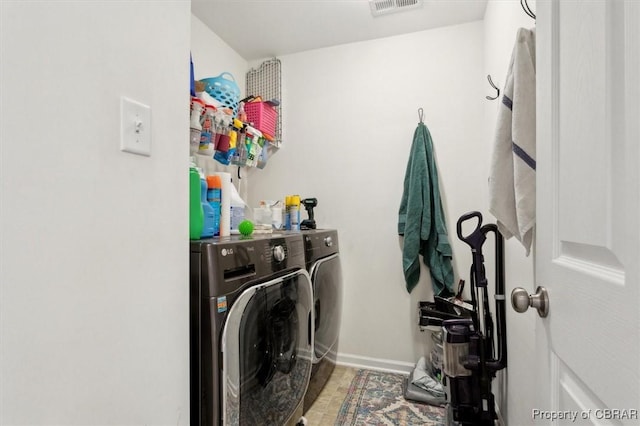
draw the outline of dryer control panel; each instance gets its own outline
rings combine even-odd
[[[311,263],[317,260],[336,253],[339,253],[338,234],[337,230],[312,230],[308,231],[303,231],[303,235],[307,266]]]

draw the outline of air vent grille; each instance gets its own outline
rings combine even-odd
[[[369,0],[369,2],[372,14],[375,16],[407,10],[413,9],[417,8],[421,6],[423,0]]]

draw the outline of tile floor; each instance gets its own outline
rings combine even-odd
[[[343,401],[347,394],[350,385],[358,369],[337,365],[329,379],[313,404],[305,414],[308,426],[329,426],[334,424]]]

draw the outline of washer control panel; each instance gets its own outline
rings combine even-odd
[[[272,249],[272,254],[274,261],[279,263],[280,262],[284,261],[286,258],[286,253],[285,248],[281,245],[275,245]]]
[[[293,235],[279,235],[259,236],[249,239],[232,238],[203,240],[191,242],[192,262],[200,264],[203,269],[202,274],[206,283],[202,287],[202,296],[207,297],[229,294],[246,283],[268,277],[275,273],[297,268],[304,269],[305,265],[305,257],[303,240],[301,234]]]

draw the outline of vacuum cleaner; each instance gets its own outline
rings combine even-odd
[[[457,297],[450,299],[434,298],[435,303],[427,302],[420,302],[420,326],[441,325],[443,336],[443,355],[442,378],[446,396],[447,414],[447,425],[454,426],[490,425],[494,426],[497,419],[494,396],[491,390],[491,382],[496,376],[496,372],[505,368],[507,363],[505,296],[504,291],[504,241],[495,224],[482,225],[482,216],[480,212],[475,211],[462,215],[457,222],[457,237],[470,246],[472,253],[472,262],[470,274],[471,301],[461,301],[461,290]],[[486,241],[488,233],[493,233],[495,242],[495,298],[496,320],[495,328],[491,312],[488,290],[488,282],[485,271],[482,247]],[[471,220],[478,220],[475,229],[467,235],[463,235],[463,224]],[[493,334],[497,329],[497,337]]]

